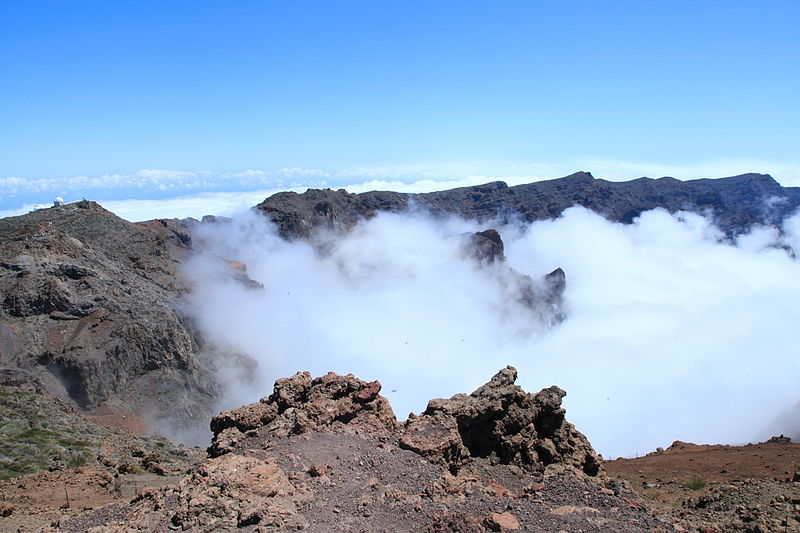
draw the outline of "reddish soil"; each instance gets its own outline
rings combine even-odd
[[[150,431],[149,424],[143,419],[131,412],[120,410],[103,405],[91,414],[84,414],[83,416],[91,421],[104,426],[119,429],[138,436],[150,436]]]
[[[44,472],[7,480],[0,480],[0,531],[27,533],[39,532],[69,517],[76,516],[88,510],[105,506],[114,503],[125,503],[148,488],[155,488],[177,482],[180,476],[161,476],[149,473],[134,475],[120,475],[115,477],[105,471],[89,467],[55,472]]]
[[[639,458],[608,461],[604,465],[607,474],[626,481],[653,506],[672,515],[689,530],[724,531],[800,531],[800,482],[794,480],[800,467],[800,443],[791,443],[779,438],[763,443],[743,446],[697,445],[678,441],[666,450],[655,452]]]
[[[663,452],[655,452],[636,459],[619,459],[607,462],[603,465],[610,475],[630,480],[640,486],[644,483],[682,482],[691,477],[699,478],[707,482],[727,482],[750,479],[765,480],[784,480],[793,476],[796,470],[800,470],[800,443],[774,443],[770,442],[743,446],[711,445],[698,445],[677,441]]]

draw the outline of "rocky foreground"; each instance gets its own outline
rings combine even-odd
[[[681,442],[643,457],[602,462],[581,433],[565,420],[561,400],[565,392],[553,386],[531,395],[513,384],[517,373],[507,367],[472,394],[432,400],[424,413],[398,423],[378,383],[332,374],[313,379],[305,372],[276,382],[273,394],[256,403],[218,414],[212,421],[214,440],[206,453],[173,445],[164,439],[139,437],[98,425],[64,403],[31,390],[29,384],[0,387],[0,449],[16,460],[4,464],[0,482],[0,530],[24,532],[60,531],[314,531],[690,531],[703,533],[800,531],[800,445],[780,436],[754,446],[699,446]]]
[[[210,423],[215,434],[207,459],[193,467],[176,485],[143,491],[130,502],[111,505],[59,522],[51,531],[75,532],[182,531],[277,531],[288,530],[389,532],[408,531],[669,531],[673,528],[652,514],[643,500],[624,484],[603,476],[601,461],[582,434],[567,422],[560,402],[565,393],[555,386],[531,395],[515,385],[516,371],[508,366],[470,395],[460,394],[448,399],[432,400],[424,413],[399,424],[386,399],[379,395],[380,383],[331,374],[312,379],[306,372],[276,382],[273,394],[257,403],[220,414]]]

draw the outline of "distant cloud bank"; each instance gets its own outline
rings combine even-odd
[[[97,201],[124,218],[131,220],[193,216],[200,217],[206,214],[228,215],[254,205],[275,192],[287,190],[303,191],[307,188],[345,188],[353,193],[371,190],[392,190],[402,192],[429,192],[501,180],[513,185],[557,178],[582,170],[590,171],[598,178],[619,181],[645,176],[652,177],[672,176],[681,179],[730,176],[750,172],[769,173],[784,186],[800,186],[800,165],[786,164],[754,160],[710,161],[689,165],[666,165],[592,158],[583,158],[567,162],[548,164],[467,165],[463,164],[418,166],[357,167],[331,170],[301,167],[285,167],[269,170],[250,169],[234,172],[192,171],[157,169],[145,169],[129,174],[109,174],[93,177],[83,176],[30,179],[14,176],[0,178],[0,217],[24,214],[39,204],[49,204],[57,195],[70,202],[85,198]]]

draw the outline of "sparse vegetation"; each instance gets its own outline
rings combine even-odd
[[[70,468],[76,468],[84,465],[89,461],[86,455],[82,453],[74,453],[70,455],[67,461],[67,466]]]
[[[131,448],[143,449],[148,456],[157,450],[162,462],[168,469],[170,464],[185,464],[189,458],[185,450],[163,439],[150,439],[121,434],[108,428],[92,423],[62,403],[34,393],[11,387],[0,386],[0,480],[37,472],[65,468],[75,468],[90,464],[99,453],[116,463],[131,461],[131,474],[145,471],[140,464],[141,458],[129,456]]]
[[[682,486],[690,490],[698,490],[702,489],[706,487],[706,482],[702,479],[698,477],[689,478],[683,482]]]

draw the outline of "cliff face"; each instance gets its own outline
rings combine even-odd
[[[398,212],[415,205],[424,208],[436,215],[451,214],[481,221],[518,216],[528,222],[555,218],[572,205],[579,205],[600,213],[612,221],[629,223],[642,212],[659,207],[672,212],[684,210],[711,214],[719,226],[728,234],[736,234],[757,223],[777,223],[800,206],[800,188],[784,188],[767,174],[748,174],[726,178],[680,181],[673,178],[648,179],[643,178],[626,182],[612,182],[596,179],[586,172],[579,172],[563,178],[510,187],[501,182],[423,194],[408,194],[389,192],[348,193],[343,190],[310,190],[305,193],[278,193],[255,207],[275,222],[283,236],[289,238],[307,238],[320,228],[340,231],[349,229],[361,218],[370,218],[381,210]]]
[[[39,378],[48,392],[69,399],[82,409],[92,410],[101,406],[135,412],[151,419],[168,418],[189,424],[206,417],[216,392],[211,371],[198,358],[198,336],[176,310],[175,303],[186,289],[175,268],[190,253],[184,235],[174,223],[132,224],[113,215],[95,203],[86,201],[32,212],[24,216],[0,219],[0,366],[21,370]]]

